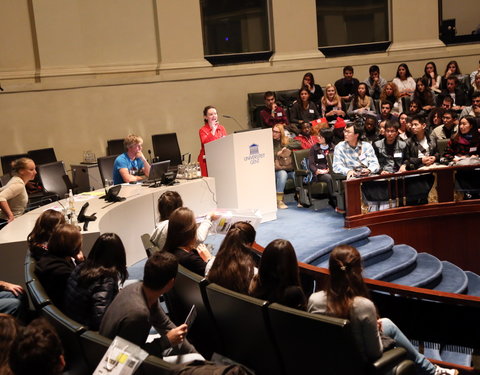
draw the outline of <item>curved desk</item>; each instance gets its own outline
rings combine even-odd
[[[127,267],[146,257],[140,237],[142,233],[151,233],[158,221],[157,199],[166,190],[175,190],[181,195],[184,205],[192,209],[197,216],[217,208],[216,202],[214,178],[203,178],[197,180],[183,181],[173,186],[154,188],[150,188],[139,185],[123,185],[119,195],[127,198],[124,202],[107,203],[101,198],[82,195],[75,196],[75,207],[77,214],[83,204],[88,201],[89,205],[86,214],[91,215],[96,212],[97,220],[89,223],[88,231],[82,231],[84,252],[86,256],[92,245],[101,233],[110,232],[118,233],[125,246],[127,255]],[[24,286],[24,262],[27,249],[27,237],[33,228],[35,221],[46,209],[51,208],[61,209],[63,201],[52,203],[29,212],[16,219],[0,230],[0,280],[4,280]]]

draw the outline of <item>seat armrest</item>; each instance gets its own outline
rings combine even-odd
[[[306,176],[308,175],[308,171],[304,169],[297,169],[296,171],[295,169],[295,174],[299,176]]]
[[[383,353],[381,357],[372,364],[374,371],[371,373],[378,374],[382,374],[395,367],[401,362],[406,359],[407,353],[405,349],[400,347],[396,347]]]

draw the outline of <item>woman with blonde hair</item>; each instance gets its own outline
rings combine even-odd
[[[322,97],[321,101],[321,105],[322,117],[326,117],[328,122],[336,120],[337,117],[345,118],[345,112],[343,103],[338,93],[336,87],[330,83],[326,85],[326,94]]]
[[[398,88],[396,84],[392,82],[387,82],[382,91],[380,95],[380,108],[381,104],[387,101],[391,102],[393,105],[391,113],[397,115],[403,112],[402,104],[400,94]]]

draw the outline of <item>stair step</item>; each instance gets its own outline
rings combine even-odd
[[[465,271],[468,280],[467,295],[474,296],[479,296],[480,298],[480,276],[473,272],[469,271]]]
[[[454,264],[447,261],[442,261],[442,265],[443,265],[441,281],[432,288],[435,290],[452,293],[457,293],[459,294],[464,293],[467,288],[468,283],[468,279],[466,273],[460,268]]]
[[[366,278],[376,279],[381,280],[386,278],[392,274],[400,274],[404,270],[412,269],[414,267],[417,257],[417,251],[408,245],[400,244],[392,247],[391,251],[384,254],[389,255],[389,257],[379,262],[369,265],[364,268],[363,275]]]
[[[389,257],[389,253],[394,244],[394,240],[390,236],[384,235],[378,235],[359,240],[352,243],[350,245],[356,248],[360,252],[364,266],[376,263]],[[328,262],[330,253],[328,253],[311,263],[311,264],[319,267],[328,268]]]
[[[396,274],[391,275],[381,280],[403,285],[417,287],[425,287],[434,283],[441,277],[443,266],[441,261],[437,258],[427,253],[418,253],[415,267],[407,274],[402,271],[400,275]]]

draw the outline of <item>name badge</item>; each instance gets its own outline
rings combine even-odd
[[[313,115],[314,111],[313,109],[309,109],[309,113],[312,113]]]
[[[323,159],[326,157],[322,154],[318,154],[317,157],[317,159]]]
[[[394,158],[401,158],[402,157],[402,153],[400,152],[394,153]]]
[[[469,152],[476,152],[477,151],[477,147],[470,147]]]
[[[366,159],[366,155],[362,153],[359,157],[359,160],[362,161]]]
[[[280,112],[275,113],[277,114],[277,117],[281,117],[283,114]]]

